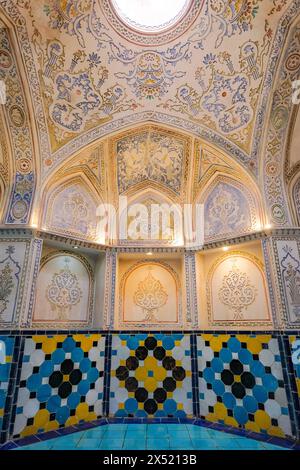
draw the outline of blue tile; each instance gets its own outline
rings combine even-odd
[[[106,434],[107,428],[105,427],[101,427],[99,428],[91,429],[84,432],[83,437],[84,438],[104,438],[105,434]]]
[[[240,447],[242,449],[249,449],[259,450],[264,448],[262,442],[260,442],[247,438],[238,438],[234,440]]]
[[[170,444],[168,439],[160,439],[148,438],[147,441],[147,449],[152,450],[169,450],[170,448]]]
[[[100,445],[99,449],[104,450],[121,450],[123,445],[123,440],[103,439],[100,444]]]
[[[94,449],[99,449],[101,442],[101,440],[100,439],[88,438],[82,438],[77,445],[76,448],[81,449],[93,450]]]
[[[176,440],[171,439],[170,442],[170,449],[179,450],[194,450],[194,446],[191,440],[190,439],[186,439]]]
[[[144,439],[139,440],[129,439],[125,439],[122,449],[131,450],[145,450],[146,448],[146,440]]]
[[[217,446],[215,441],[212,439],[205,439],[193,438],[192,436],[192,442],[194,446],[195,450],[209,450],[216,449]]]

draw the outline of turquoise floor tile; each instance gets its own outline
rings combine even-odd
[[[104,450],[122,450],[124,440],[123,440],[104,439],[103,439],[100,444],[99,449]]]
[[[190,434],[189,434],[188,430],[182,429],[184,430],[180,430],[178,429],[176,430],[169,430],[169,436],[172,438],[180,438],[186,440],[190,438]]]
[[[170,448],[170,444],[169,439],[165,438],[164,439],[160,439],[148,438],[146,443],[147,445],[147,449],[152,450],[169,450]]]
[[[190,437],[195,438],[203,438],[210,439],[211,437],[210,431],[205,428],[203,428],[196,426],[194,426],[189,429],[189,433]]]
[[[151,437],[158,436],[163,436],[167,434],[168,434],[168,428],[166,424],[160,425],[162,424],[156,425],[152,424],[154,425],[149,425],[147,428],[147,436]]]
[[[170,449],[173,450],[194,450],[194,446],[191,440],[184,439],[178,440],[172,440],[171,438],[170,443]]]
[[[100,445],[101,441],[101,439],[93,438],[85,438],[83,437],[78,443],[76,447],[79,448],[94,449],[98,449]]]
[[[212,439],[208,439],[204,438],[203,439],[197,438],[192,438],[192,442],[194,446],[195,449],[204,450],[210,450],[215,449],[217,448],[216,441]]]
[[[219,447],[225,448],[229,450],[240,450],[240,446],[236,441],[236,439],[225,438],[223,439],[219,439],[216,441],[216,445],[219,449]]]
[[[264,449],[263,445],[260,441],[256,441],[248,438],[240,438],[235,440],[241,449],[251,450],[249,449],[258,450]]]
[[[93,429],[90,429],[84,432],[83,434],[83,438],[104,438],[105,435],[107,431],[107,427],[105,426],[97,428]]]
[[[122,449],[127,450],[145,450],[146,448],[146,440],[142,440],[142,439],[140,440],[126,440],[124,441]]]

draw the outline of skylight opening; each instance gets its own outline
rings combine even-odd
[[[132,28],[138,31],[148,33],[153,33],[160,32],[173,26],[182,19],[187,12],[191,4],[191,0],[111,0],[116,12],[122,21]]]

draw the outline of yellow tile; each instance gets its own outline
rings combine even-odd
[[[221,335],[223,334],[216,336],[212,336],[212,338],[210,340],[210,346],[214,352],[219,352],[222,348],[223,347],[222,344],[223,343],[228,341],[230,337],[229,335]]]
[[[148,371],[143,367],[139,367],[135,372],[135,377],[137,380],[142,382],[143,381],[147,378],[148,374]]]
[[[135,397],[135,393],[133,392],[128,392],[128,397],[130,398],[134,398]]]
[[[138,403],[138,408],[139,410],[143,410],[144,408],[144,404],[142,403]]]
[[[78,422],[78,418],[75,416],[70,416],[67,420],[66,422],[66,426],[72,426],[77,424]]]
[[[153,357],[149,356],[144,360],[144,366],[147,370],[151,371],[152,370],[153,372],[156,367],[157,369],[158,364],[157,360]]]
[[[167,392],[167,398],[173,398],[173,392]]]
[[[127,341],[125,340],[121,340],[121,345],[123,346],[127,346]]]
[[[4,415],[4,409],[0,409],[0,417],[3,417]]]
[[[119,384],[119,388],[125,388],[125,381],[120,381]]]
[[[254,415],[255,419],[255,421],[262,430],[266,430],[270,428],[271,426],[271,419],[270,417],[265,411],[261,410],[257,410]]]
[[[57,342],[56,338],[45,338],[44,336],[44,340],[42,342],[42,349],[45,354],[52,354],[57,348]]]
[[[150,392],[154,392],[157,387],[157,382],[154,377],[147,377],[144,382],[144,386],[147,391]]]
[[[122,360],[124,359],[120,360],[120,366],[126,366],[126,360]]]
[[[259,354],[262,349],[262,345],[261,341],[260,341],[256,338],[249,338],[247,342],[247,349],[253,354]]]
[[[176,360],[176,366],[179,366],[177,367],[182,366],[182,361]]]
[[[239,383],[240,381],[241,383],[241,376],[237,375],[234,375],[234,381]]]
[[[180,348],[181,344],[181,341],[177,340],[176,342],[175,340],[175,346],[179,346]]]
[[[260,428],[258,424],[255,422],[248,421],[245,425],[245,429],[251,431],[258,433],[260,432]]]
[[[87,403],[81,403],[77,406],[76,411],[76,416],[80,419],[78,420],[85,419],[89,412],[88,408],[89,408]]]
[[[163,404],[162,403],[158,403],[157,406],[158,406],[158,410],[163,410]]]
[[[34,425],[38,428],[45,428],[45,425],[49,422],[50,416],[50,414],[48,410],[44,409],[38,411],[34,418]]]
[[[25,427],[25,429],[21,432],[21,436],[24,437],[32,435],[37,434],[38,428],[36,426],[33,425]]]
[[[157,346],[162,346],[162,344],[163,344],[161,340],[157,340]]]
[[[59,427],[59,423],[55,420],[53,421],[49,421],[45,426],[45,431],[49,431],[58,429]]]
[[[271,426],[267,431],[269,435],[280,437],[284,438],[285,436],[285,435],[281,428],[277,426]]]
[[[227,416],[227,409],[223,403],[221,403],[217,402],[214,406],[214,412],[218,419],[224,420]]]
[[[183,410],[183,404],[182,403],[178,403],[177,405],[177,409],[179,410]]]
[[[6,356],[6,363],[11,363],[12,361],[12,356]]]
[[[226,416],[224,420],[224,423],[229,426],[236,427],[238,427],[238,423],[237,422],[234,418],[235,417],[227,416]]]
[[[157,381],[161,382],[165,379],[167,375],[167,371],[161,366],[157,366],[154,370],[154,377]]]
[[[69,381],[69,375],[63,375],[63,381],[65,382]]]
[[[118,408],[120,409],[124,409],[125,408],[124,403],[119,403]]]

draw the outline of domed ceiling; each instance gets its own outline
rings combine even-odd
[[[17,60],[24,73],[22,78],[30,103],[29,108],[41,182],[45,180],[69,158],[99,139],[142,123],[152,122],[174,128],[213,144],[236,160],[255,178],[259,179],[260,169],[259,158],[268,102],[281,50],[288,33],[288,26],[300,11],[300,2],[291,0],[179,0],[165,1],[135,0],[131,2],[118,0],[4,0],[0,7],[4,21],[12,30],[13,42],[18,49]]]

